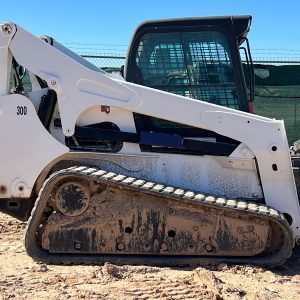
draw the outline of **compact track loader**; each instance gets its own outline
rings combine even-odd
[[[23,220],[28,220],[25,236],[26,251],[34,260],[57,264],[114,262],[123,264],[186,265],[229,263],[249,263],[269,267],[283,263],[291,254],[294,245],[300,241],[300,211],[286,135],[283,122],[255,115],[210,103],[116,79],[48,37],[39,39],[14,23],[7,22],[0,24],[0,140],[0,207],[2,211]],[[223,51],[226,59],[220,63],[227,77],[239,75],[233,69],[233,56],[227,32],[233,29],[235,23],[243,22],[246,17],[232,17],[230,30],[220,22],[203,29],[208,42],[219,38],[218,51]],[[214,97],[227,95],[227,99],[233,99],[242,92],[234,84],[225,82],[219,93],[213,91]],[[30,88],[25,89],[23,80],[26,71],[30,78]],[[196,72],[197,66],[191,65],[188,72]],[[182,78],[184,74],[170,74]]]

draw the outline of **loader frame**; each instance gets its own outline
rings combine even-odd
[[[122,131],[136,133],[134,121],[126,125],[126,116],[135,113],[146,115],[214,132],[220,135],[239,141],[239,145],[228,158],[236,159],[255,158],[257,171],[259,174],[265,203],[287,215],[296,240],[300,235],[300,209],[292,169],[287,139],[283,121],[280,121],[246,113],[153,89],[135,84],[111,78],[103,71],[98,71],[82,61],[79,56],[72,54],[62,46],[48,44],[11,22],[0,24],[0,63],[2,71],[0,75],[0,137],[1,141],[0,160],[1,169],[0,184],[7,188],[0,195],[0,199],[17,198],[30,198],[39,177],[54,160],[69,154],[69,148],[55,139],[43,126],[31,101],[23,95],[10,94],[8,87],[12,57],[21,65],[46,82],[57,94],[63,134],[66,138],[74,135],[76,124],[84,112],[94,107],[106,106],[120,110],[124,115],[124,124],[120,127]],[[131,151],[109,154],[113,156],[146,156],[152,154],[142,153],[140,148],[132,146]]]

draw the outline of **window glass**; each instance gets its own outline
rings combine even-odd
[[[140,42],[136,57],[136,63],[141,73],[142,81],[144,85],[188,97],[236,109],[240,109],[233,73],[233,68],[228,40],[226,36],[220,32],[212,31],[202,31],[198,32],[156,33],[146,34]]]

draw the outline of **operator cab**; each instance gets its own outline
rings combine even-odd
[[[235,16],[233,17],[213,17],[163,20],[143,22],[137,29],[130,44],[124,71],[124,77],[127,81],[191,98],[251,113],[250,106],[250,99],[253,99],[254,75],[251,57],[247,35],[250,29],[252,16]],[[236,143],[236,141],[207,130],[192,127],[140,114],[134,113],[135,124],[137,132],[149,131],[179,135],[183,137],[189,137],[207,141],[225,143]],[[246,86],[243,68],[240,55],[240,45],[246,40],[246,46],[242,50],[247,62],[246,69],[249,73],[250,88]],[[170,149],[151,147],[141,145],[141,151],[170,152]]]
[[[132,82],[184,96],[243,111],[249,112],[249,102],[250,98],[247,92],[239,50],[239,46],[245,41],[250,28],[252,16],[239,16],[237,17],[216,17],[149,21],[140,25],[136,31],[130,45],[125,68],[125,77],[126,81]],[[251,58],[248,43],[245,49],[245,58]]]

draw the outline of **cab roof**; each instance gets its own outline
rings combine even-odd
[[[140,32],[149,28],[180,27],[211,26],[215,26],[220,27],[224,29],[228,32],[235,37],[239,44],[242,44],[250,30],[252,16],[248,15],[244,15],[240,16],[220,16],[204,17],[182,18],[171,19],[151,20],[141,23],[135,32],[134,37]]]

